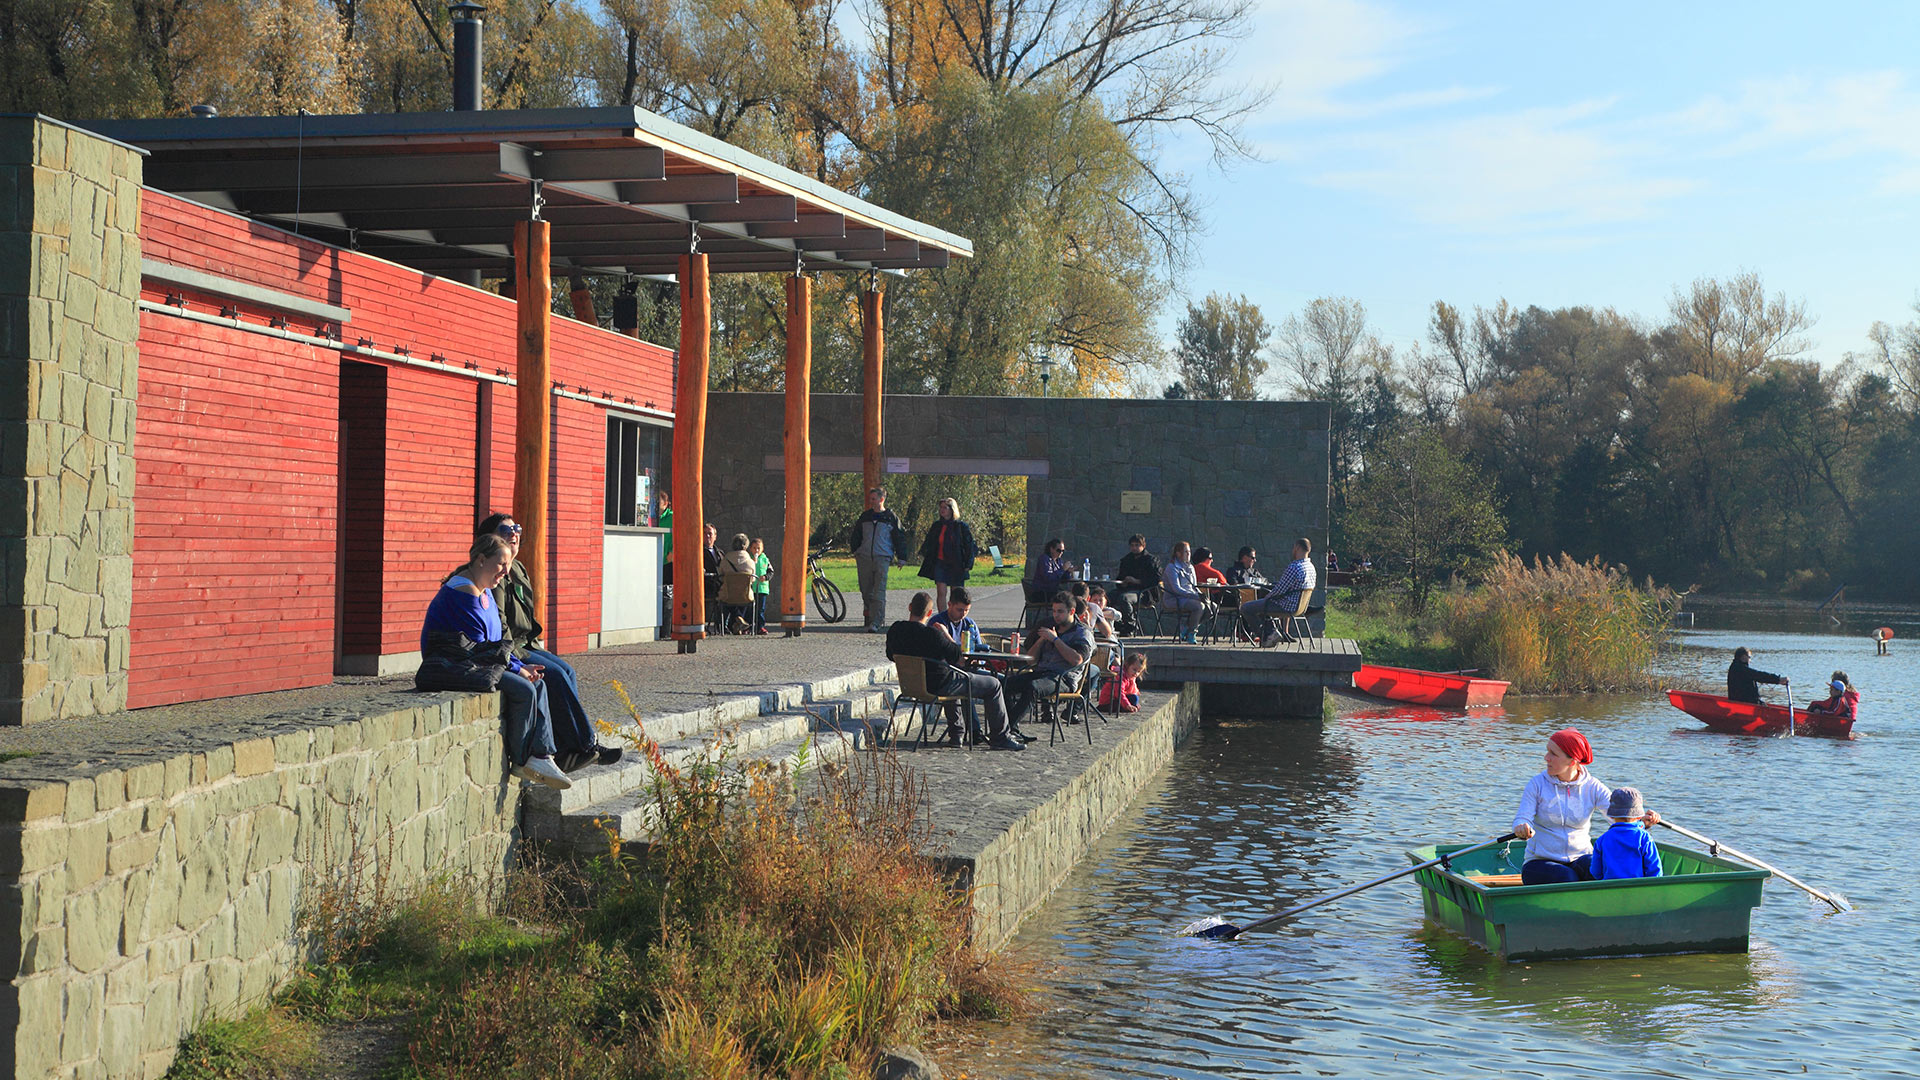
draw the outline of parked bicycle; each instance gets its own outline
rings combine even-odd
[[[807,570],[810,582],[809,589],[816,611],[825,623],[839,623],[846,618],[847,608],[842,592],[826,575],[819,561],[833,546],[829,543],[816,552],[810,554],[807,559]]]

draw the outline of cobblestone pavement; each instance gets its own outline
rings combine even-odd
[[[827,679],[885,662],[882,636],[863,633],[858,626],[858,597],[854,595],[852,619],[839,625],[812,624],[802,637],[721,637],[704,640],[693,657],[678,656],[673,641],[658,641],[586,652],[567,657],[578,673],[583,702],[593,718],[619,722],[627,715],[610,683],[620,681],[644,716],[696,708],[720,698]],[[274,718],[321,708],[348,708],[375,696],[411,691],[411,674],[380,678],[344,676],[325,686],[149,708],[102,716],[48,721],[22,727],[0,727],[0,759],[41,754],[67,761],[145,745],[157,738],[201,730],[271,723]],[[1020,599],[1017,585],[1001,585],[980,590],[976,617],[992,615],[1009,626],[1018,615]],[[889,592],[889,614],[903,617],[914,588]]]

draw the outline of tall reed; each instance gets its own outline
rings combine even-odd
[[[1678,608],[1679,596],[1648,581],[1638,586],[1622,570],[1595,559],[1584,563],[1563,554],[1556,560],[1526,561],[1503,553],[1478,585],[1451,593],[1442,603],[1442,624],[1468,664],[1513,683],[1516,690],[1541,693],[1645,688],[1653,683],[1653,663],[1670,637],[1672,613]]]

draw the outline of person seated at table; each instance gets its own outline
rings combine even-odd
[[[1047,541],[1044,547],[1042,556],[1025,582],[1029,603],[1044,604],[1074,576],[1065,556],[1066,547],[1063,540],[1055,538]]]
[[[1201,547],[1194,551],[1194,568],[1197,585],[1224,585],[1228,583],[1226,575],[1212,564],[1213,554],[1209,548]]]
[[[1134,534],[1128,538],[1128,553],[1120,559],[1117,572],[1118,587],[1112,597],[1113,607],[1121,615],[1117,628],[1127,636],[1137,633],[1139,628],[1134,616],[1136,607],[1144,601],[1151,602],[1157,600],[1157,590],[1162,571],[1155,559],[1147,550],[1144,535]]]
[[[1239,551],[1236,562],[1224,572],[1228,584],[1242,586],[1253,586],[1265,583],[1264,578],[1256,569],[1257,554],[1253,546],[1243,546]]]
[[[1086,582],[1075,581],[1070,585],[1069,593],[1074,598],[1076,611],[1082,623],[1096,641],[1113,639],[1113,629],[1102,613],[1103,609],[1097,609],[1091,599],[1091,586]]]
[[[1302,537],[1295,540],[1291,548],[1292,559],[1266,596],[1241,606],[1243,618],[1268,618],[1289,621],[1298,611],[1302,593],[1311,594],[1317,583],[1315,569],[1310,559],[1311,539]],[[1271,648],[1281,642],[1294,640],[1293,636],[1282,628],[1288,625],[1283,621],[1267,632],[1261,641],[1262,646]]]
[[[1179,641],[1190,644],[1197,643],[1196,631],[1198,623],[1207,615],[1208,605],[1198,589],[1193,565],[1190,561],[1192,546],[1184,540],[1174,544],[1169,563],[1162,574],[1160,609],[1176,616],[1175,635]]]
[[[1105,629],[1104,635],[1096,631],[1096,640],[1117,641],[1118,635],[1117,631],[1121,620],[1118,612],[1107,604],[1108,594],[1103,586],[1096,584],[1089,587],[1088,603],[1099,623],[1104,623]]]
[[[1031,668],[1008,675],[1005,689],[1011,734],[1025,742],[1033,739],[1020,731],[1020,725],[1038,696],[1075,690],[1079,673],[1092,651],[1091,637],[1078,618],[1072,597],[1063,591],[1052,596],[1049,621],[1036,628],[1022,650],[1034,659]]]
[[[885,651],[890,660],[900,656],[921,658],[925,663],[927,690],[939,696],[969,696],[982,705],[987,722],[989,745],[998,750],[1024,750],[1024,743],[1010,736],[1007,703],[1001,682],[990,675],[969,673],[963,669],[964,649],[944,631],[929,625],[933,597],[925,592],[918,592],[909,600],[908,619],[893,623],[886,634]],[[961,743],[961,730],[951,714],[946,739],[955,747]]]
[[[948,601],[944,610],[929,620],[930,625],[942,630],[966,652],[985,652],[981,634],[978,625],[970,618],[971,596],[966,587],[955,585],[948,590]]]
[[[1856,718],[1860,695],[1851,685],[1849,677],[1845,671],[1834,671],[1829,686],[1832,695],[1826,700],[1810,703],[1805,711],[1823,713],[1850,720]]]

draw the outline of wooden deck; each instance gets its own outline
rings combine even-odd
[[[1129,644],[1128,651],[1144,653],[1149,659],[1148,683],[1186,683],[1285,686],[1328,686],[1351,687],[1353,676],[1363,663],[1358,643],[1350,639],[1314,638],[1269,648],[1233,647],[1227,645]]]

